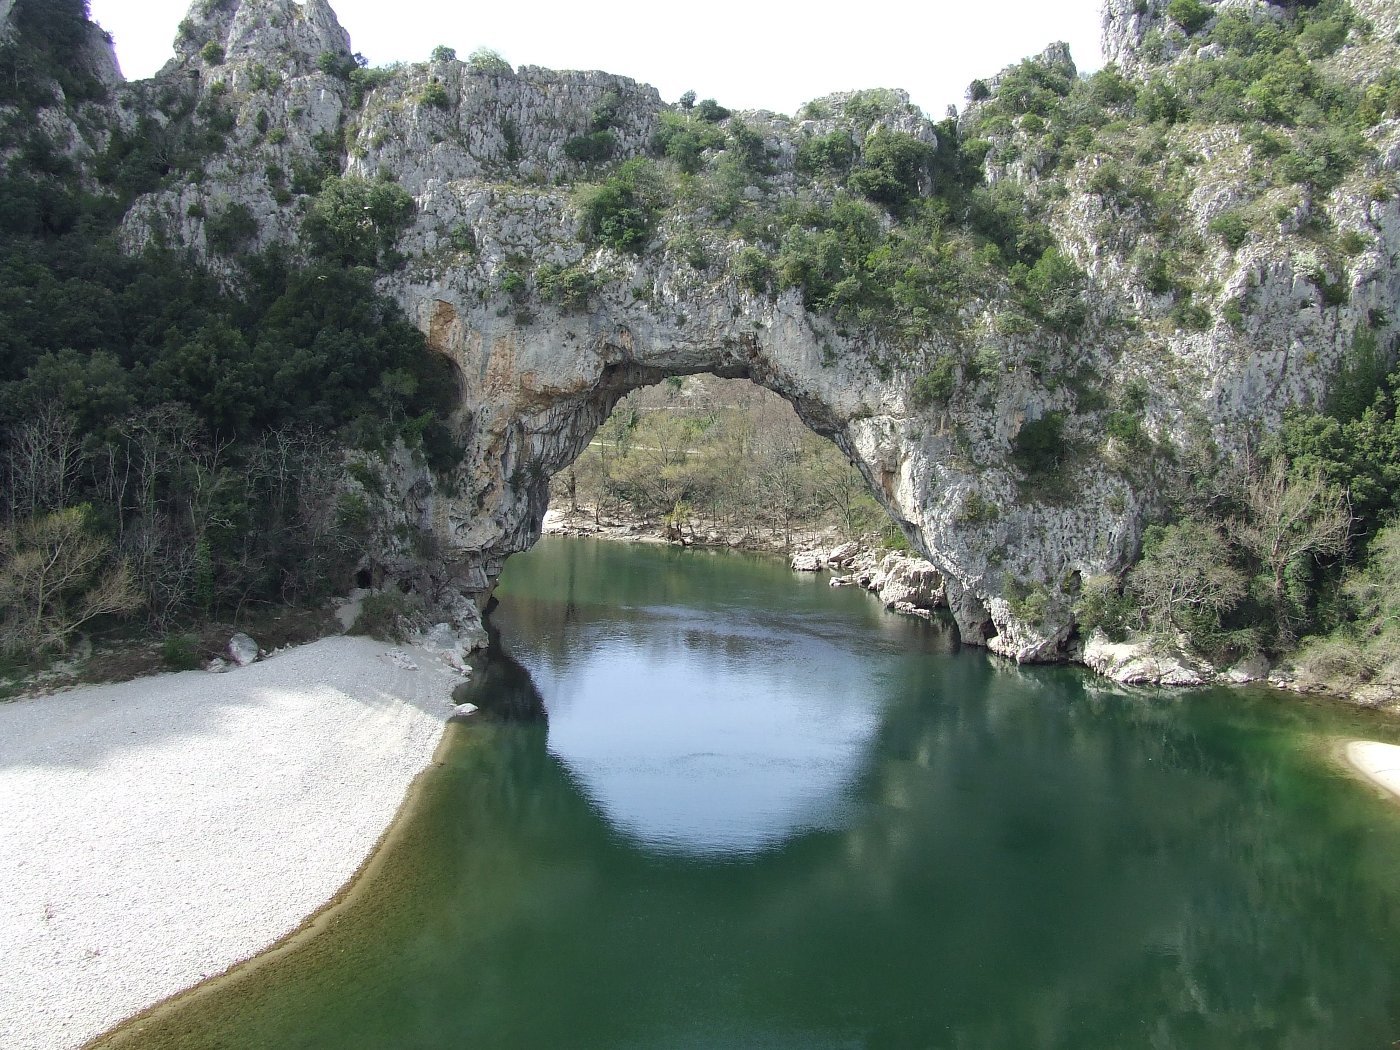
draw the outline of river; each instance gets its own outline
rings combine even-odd
[[[1338,769],[1330,750],[1347,735],[1400,741],[1394,721],[1262,690],[1133,691],[1109,686],[1076,668],[1021,668],[957,647],[948,628],[887,614],[868,594],[793,575],[775,559],[549,538],[507,565],[494,618],[506,652],[476,677],[470,698],[513,717],[451,726],[439,759],[374,861],[344,901],[291,943],[103,1041],[102,1046],[205,1048],[820,1048],[1183,1048],[1376,1050],[1400,1038],[1400,812]]]

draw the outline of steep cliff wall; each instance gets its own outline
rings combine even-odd
[[[303,220],[324,174],[394,181],[417,205],[411,224],[396,235],[381,283],[457,370],[460,467],[441,477],[403,457],[392,481],[398,523],[433,539],[392,552],[403,576],[431,549],[436,574],[467,594],[487,594],[505,558],[538,538],[550,475],[571,463],[623,393],[666,376],[704,372],[752,379],[789,399],[805,422],[847,452],[914,545],[942,571],[963,638],[1020,660],[1056,658],[1071,635],[1073,597],[1083,577],[1120,571],[1134,556],[1144,518],[1181,477],[1181,455],[1208,446],[1228,456],[1256,442],[1292,406],[1316,406],[1357,339],[1392,345],[1400,287],[1399,122],[1379,119],[1366,134],[1366,157],[1324,188],[1274,183],[1259,174],[1266,152],[1237,127],[1093,128],[1076,155],[1050,138],[1044,119],[997,103],[1011,88],[992,80],[959,125],[936,127],[894,91],[829,97],[792,118],[766,113],[701,117],[622,77],[435,60],[372,76],[349,59],[350,44],[324,0],[199,0],[159,83],[196,95],[186,122],[223,121],[227,144],[194,181],[142,196],[125,219],[126,244],[181,243],[235,282],[240,261],[211,246],[210,226],[236,207],[252,219],[247,248],[302,247]],[[841,280],[820,303],[782,260],[793,240],[822,237],[828,215],[853,211],[866,237],[955,274],[923,294],[900,290],[901,323],[866,309]],[[1042,217],[1048,239],[1038,268],[996,260],[975,215],[913,250],[898,194],[870,179],[857,207],[842,174],[891,145],[912,143],[918,171],[889,162],[900,192],[947,196],[949,214],[1008,203]],[[648,168],[661,199],[640,241],[623,247],[589,226],[587,184],[609,185],[620,165],[657,151],[657,133],[680,122],[696,137],[693,156],[674,150]],[[1166,22],[1165,0],[1107,0],[1108,54],[1136,77],[1208,51]],[[1393,29],[1357,42],[1368,68],[1394,54]],[[116,108],[128,125],[150,95],[149,84],[125,88]],[[974,162],[996,194],[952,193]],[[1221,215],[1250,213],[1249,235],[1221,237]],[[1043,63],[1072,80],[1073,61],[1058,48]],[[841,151],[848,140],[860,162],[813,152],[813,142]],[[1127,186],[1111,144],[1137,160]],[[1190,277],[1164,277],[1164,257]]]

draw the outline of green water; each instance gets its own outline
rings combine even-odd
[[[1262,692],[1125,692],[1070,669],[1019,669],[955,647],[944,629],[886,614],[866,595],[795,577],[773,560],[549,539],[508,564],[495,620],[516,663],[497,661],[478,677],[476,701],[549,719],[453,726],[443,762],[356,891],[314,934],[104,1042],[124,1047],[357,1048],[1097,1048],[1385,1048],[1400,1037],[1400,812],[1333,768],[1326,749],[1338,735],[1400,740],[1392,722]]]

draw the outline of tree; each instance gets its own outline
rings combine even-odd
[[[1277,458],[1264,473],[1251,479],[1245,491],[1245,513],[1230,522],[1231,539],[1257,558],[1264,571],[1269,600],[1274,608],[1281,645],[1291,645],[1296,639],[1296,629],[1303,616],[1303,600],[1289,587],[1288,570],[1303,558],[1337,556],[1345,552],[1353,518],[1345,492],[1317,473],[1291,474],[1282,458]]]
[[[3,508],[8,521],[32,519],[43,512],[56,510],[68,504],[79,482],[86,459],[75,421],[57,406],[51,403],[41,407],[33,418],[11,428],[4,444],[3,477],[7,483],[8,500]]]
[[[392,246],[398,234],[411,221],[415,208],[413,198],[399,186],[389,181],[373,181],[354,176],[331,176],[326,179],[305,221],[304,231],[314,250],[328,260],[344,266],[374,266],[382,253]]]
[[[509,62],[496,50],[486,47],[477,47],[468,57],[467,63],[469,72],[493,75],[508,74],[512,72],[512,68]]]
[[[439,45],[432,50],[431,57],[431,61],[435,63],[444,62],[451,62],[457,60],[457,52],[453,48],[443,45]]]
[[[1232,610],[1247,593],[1245,576],[1228,561],[1226,539],[1214,525],[1188,520],[1173,525],[1152,527],[1145,538],[1143,558],[1129,575],[1128,586],[1141,606],[1145,627],[1156,633],[1183,631],[1196,643],[1208,645],[1220,629],[1222,616]]]
[[[64,651],[73,633],[98,616],[130,611],[140,606],[140,600],[125,561],[110,562],[111,542],[91,533],[88,509],[84,506],[61,509],[0,530],[0,607],[5,610],[0,621],[0,649],[8,654]]]

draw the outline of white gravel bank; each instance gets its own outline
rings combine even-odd
[[[0,705],[0,1046],[10,1050],[59,1050],[80,1045],[124,1018],[268,947],[335,895],[361,865],[394,816],[412,779],[428,765],[451,709],[450,690],[460,679],[437,658],[416,649],[395,650],[367,639],[338,637],[320,641],[223,675],[189,671]]]

